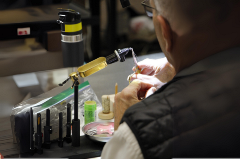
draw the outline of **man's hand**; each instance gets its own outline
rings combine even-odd
[[[142,61],[138,62],[138,66],[140,70],[142,70],[141,74],[134,74],[131,79],[131,80],[138,79],[143,80],[141,81],[147,82],[152,84],[158,89],[163,85],[171,80],[176,75],[175,70],[172,65],[168,62],[166,58],[163,58],[155,60],[153,59],[146,59]],[[135,66],[133,69],[134,72],[135,68]]]
[[[142,98],[145,98],[148,93],[153,91],[156,89],[151,87],[153,87],[153,85],[152,84],[146,83],[137,79],[133,81],[132,82],[132,83],[128,86],[122,90],[122,92],[116,94],[115,97],[115,101],[113,105],[114,107],[114,117],[115,115],[114,124],[114,128],[116,131],[118,127],[123,115],[128,108],[137,103],[141,101]]]

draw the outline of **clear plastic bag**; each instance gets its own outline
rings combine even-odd
[[[10,120],[11,120],[12,131],[13,135],[13,142],[19,144],[20,148],[20,153],[25,153],[29,150],[30,136],[30,127],[29,129],[30,121],[30,116],[29,118],[30,108],[34,109],[33,110],[33,116],[34,130],[36,133],[37,127],[36,117],[37,113],[41,113],[42,132],[44,132],[44,127],[46,124],[46,109],[50,109],[50,125],[52,128],[51,140],[58,140],[58,135],[59,113],[62,112],[63,114],[63,137],[66,136],[67,111],[67,103],[70,103],[72,106],[72,118],[74,114],[73,110],[74,102],[74,89],[69,88],[61,92],[60,93],[58,87],[45,93],[38,96],[22,102],[18,104],[13,108]],[[79,106],[78,115],[81,122],[81,128],[84,124],[84,101],[96,101],[97,107],[97,113],[101,110],[102,106],[93,90],[90,85],[88,81],[87,81],[79,85],[78,94],[78,108]],[[44,142],[44,137],[43,140]]]

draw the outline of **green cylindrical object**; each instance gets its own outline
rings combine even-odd
[[[84,113],[85,125],[91,122],[94,122],[96,117],[96,102],[94,101],[85,101],[84,104]]]

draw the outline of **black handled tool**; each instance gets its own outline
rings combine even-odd
[[[42,137],[43,135],[41,131],[42,127],[41,129],[41,115],[39,112],[37,115],[37,133],[35,133],[35,145],[37,146],[37,150],[38,154],[42,154],[43,153],[42,144]]]
[[[59,115],[59,134],[58,145],[59,147],[63,147],[63,139],[62,134],[63,130],[62,125],[62,112],[60,112]]]
[[[69,102],[67,105],[67,118],[66,131],[66,135],[65,140],[67,143],[71,143],[72,142],[71,133],[71,105]]]
[[[72,121],[72,146],[76,147],[80,146],[80,119],[78,119],[78,87],[79,83],[77,78],[74,83],[75,83],[74,88],[74,119]]]
[[[44,147],[48,149],[50,149],[51,145],[50,136],[51,133],[52,135],[52,126],[50,126],[50,111],[48,108],[46,111],[46,126],[44,126]]]
[[[80,146],[80,119],[78,119],[78,86],[79,88],[78,73],[76,72],[74,72],[70,74],[70,76],[73,82],[72,89],[74,86],[74,119],[72,121],[72,146],[76,147]]]
[[[33,119],[33,111],[31,107],[30,110],[30,151],[32,156],[35,152],[34,142],[33,139],[34,134]]]

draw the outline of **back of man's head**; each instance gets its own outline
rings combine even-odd
[[[187,24],[189,28],[190,27],[196,29],[205,29],[213,26],[214,27],[228,20],[233,15],[232,13],[238,8],[239,14],[237,15],[240,15],[240,0],[154,0],[155,2],[155,7],[156,7],[159,14],[160,14],[167,19],[170,23],[176,27],[180,27],[183,24],[185,28]],[[237,14],[236,13],[234,18],[236,18]],[[239,21],[239,18],[234,20]]]
[[[240,46],[240,0],[150,0],[154,6],[156,10],[153,18],[155,22],[158,21],[160,25],[155,25],[156,32],[159,38],[160,44],[166,56],[171,64],[173,65],[177,72],[207,57],[226,49],[238,46]]]

